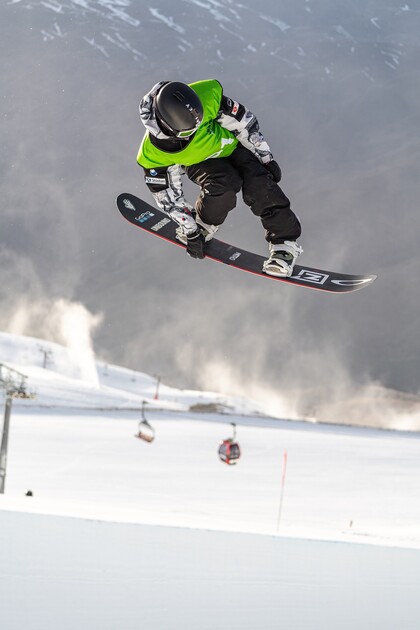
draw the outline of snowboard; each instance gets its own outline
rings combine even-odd
[[[307,266],[295,265],[292,276],[286,278],[267,275],[262,270],[266,257],[262,256],[213,238],[205,247],[206,258],[220,262],[230,266],[267,279],[332,293],[346,293],[353,292],[368,286],[375,280],[376,275],[355,275],[333,272]],[[155,235],[184,249],[186,248],[176,237],[176,230],[177,224],[164,213],[141,199],[129,193],[122,193],[117,197],[116,204],[123,217],[133,225],[150,234]]]

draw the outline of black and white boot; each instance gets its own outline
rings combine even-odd
[[[294,265],[298,256],[303,253],[303,249],[298,245],[296,241],[286,241],[281,244],[269,244],[269,250],[270,254],[268,259],[263,263],[263,270],[267,275],[283,277],[288,277],[292,275]]]

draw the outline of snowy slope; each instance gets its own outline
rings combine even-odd
[[[0,333],[0,362],[16,370],[27,377],[27,387],[29,392],[34,393],[34,398],[29,400],[17,400],[15,404],[28,407],[53,406],[87,408],[132,408],[139,409],[144,401],[150,406],[157,408],[165,408],[185,411],[196,406],[209,406],[225,413],[237,411],[256,414],[263,413],[263,406],[253,401],[221,395],[217,393],[176,389],[161,383],[159,378],[96,360],[90,348],[68,348],[56,343],[24,336]]]
[[[169,409],[148,407],[147,415],[157,434],[152,445],[134,438],[140,417],[138,409],[123,409],[130,397],[153,392],[154,378],[98,363],[100,379],[109,379],[123,404],[112,410],[80,408],[80,392],[89,382],[75,377],[77,365],[63,348],[40,342],[58,359],[45,368],[33,366],[39,340],[2,335],[0,349],[9,362],[28,372],[38,385],[55,391],[59,405],[51,409],[33,402],[31,407],[14,403],[11,419],[5,495],[0,495],[0,590],[2,594],[2,626],[8,630],[49,630],[82,627],[86,630],[130,630],[140,626],[151,630],[194,629],[246,630],[279,628],[322,630],[332,627],[418,630],[420,611],[417,588],[420,577],[420,440],[418,434],[312,424],[259,417],[186,412],[186,403],[201,397],[211,401],[211,395],[163,388]],[[242,455],[237,465],[230,468],[218,460],[217,451],[220,440],[231,435],[230,421],[236,422]],[[89,384],[93,392],[101,399],[103,386]],[[175,391],[184,406],[175,411]],[[282,477],[284,481],[283,504],[280,512]],[[138,386],[143,394],[129,393]]]
[[[148,418],[157,433],[152,445],[134,438],[141,415],[134,411],[99,411],[31,409],[15,408],[12,415],[5,503],[12,508],[125,522],[186,526],[268,534],[276,534],[281,485],[283,454],[287,450],[288,458],[284,504],[280,530],[283,535],[372,542],[420,548],[420,500],[418,490],[420,474],[420,441],[418,435],[316,425],[259,418],[148,410]],[[229,467],[219,461],[217,454],[219,441],[231,435],[231,420],[236,422],[242,455],[237,466]],[[27,488],[34,492],[33,501],[24,496]]]
[[[406,550],[360,545],[333,544],[242,534],[120,524],[24,514],[2,513],[2,534],[11,544],[0,549],[2,608],[2,627],[8,630],[130,630],[146,629],[151,630],[277,630],[282,627],[291,630],[370,630],[375,627],[384,630],[417,630],[420,613],[418,586],[420,575],[420,551]]]

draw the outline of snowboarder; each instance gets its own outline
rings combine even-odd
[[[217,80],[206,80],[188,84],[173,81],[157,83],[143,98],[139,107],[141,119],[147,129],[138,153],[137,162],[144,170],[146,183],[153,195],[157,206],[171,217],[178,225],[177,238],[186,245],[187,252],[191,257],[201,259],[205,257],[205,242],[210,240],[236,204],[236,196],[242,190],[243,199],[255,215],[260,217],[269,245],[269,256],[262,269],[269,275],[290,276],[295,262],[302,249],[296,242],[301,233],[300,222],[291,209],[289,200],[278,185],[281,178],[281,170],[261,132],[256,116],[242,105],[223,94],[223,88]],[[201,189],[194,208],[184,200],[181,177],[183,173]]]

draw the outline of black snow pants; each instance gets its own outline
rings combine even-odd
[[[240,144],[228,158],[212,158],[186,168],[186,173],[189,179],[200,186],[201,190],[195,205],[195,209],[200,217],[205,223],[213,225],[221,225],[227,217],[228,212],[235,208],[237,194],[242,191],[243,199],[255,215],[260,217],[262,224],[266,231],[266,240],[274,244],[279,244],[287,240],[295,240],[301,235],[301,228],[299,220],[290,208],[290,202],[270,173],[260,162],[257,157]]]

